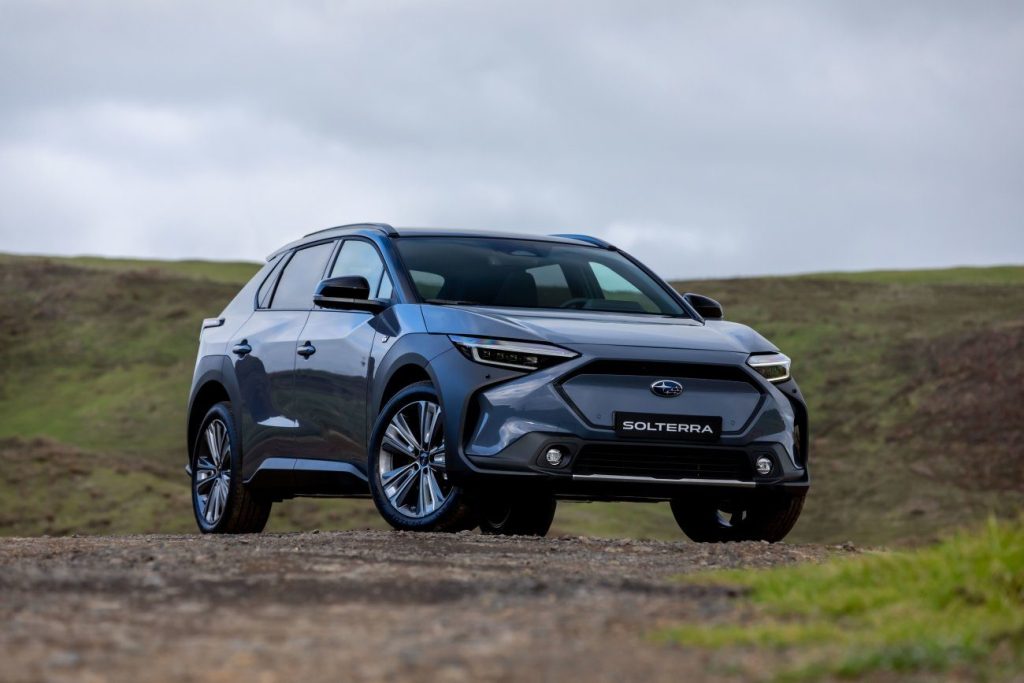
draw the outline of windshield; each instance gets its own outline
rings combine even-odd
[[[403,237],[394,241],[421,298],[429,303],[544,309],[570,309],[670,316],[686,316],[684,309],[662,286],[620,253],[599,248],[530,240],[463,237]]]

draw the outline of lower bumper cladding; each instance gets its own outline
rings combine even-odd
[[[562,497],[598,500],[662,500],[674,498],[684,488],[746,490],[780,487],[787,488],[805,488],[809,482],[806,470],[791,467],[789,455],[779,443],[757,443],[746,446],[620,442],[595,442],[564,435],[532,433],[525,435],[497,456],[465,456],[473,471],[468,477],[530,479],[550,487]],[[755,463],[764,458],[770,459],[774,465],[768,475],[759,475]],[[565,455],[557,465],[550,464],[546,456],[549,451],[556,448]]]

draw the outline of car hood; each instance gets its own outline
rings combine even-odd
[[[747,326],[725,321],[710,321],[703,323],[690,319],[582,311],[548,311],[544,310],[422,305],[422,311],[427,331],[436,334],[451,334],[546,342],[567,346],[586,344],[741,352],[745,353],[777,351],[776,347]]]

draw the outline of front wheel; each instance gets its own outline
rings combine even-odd
[[[443,414],[438,394],[430,382],[419,382],[403,389],[386,404],[375,424],[369,444],[369,475],[372,497],[381,516],[395,529],[414,531],[458,531],[476,526],[473,511],[467,503],[462,489],[452,484],[448,479],[445,459],[446,451]]]
[[[242,483],[240,445],[229,403],[223,402],[213,406],[204,418],[192,451],[191,474],[193,509],[197,524],[202,533],[260,533],[265,526],[273,503],[256,496]]]
[[[671,502],[671,508],[678,525],[689,538],[696,542],[766,541],[774,543],[782,540],[792,529],[799,517],[804,503],[805,493],[772,493],[734,500],[702,496],[676,499]]]

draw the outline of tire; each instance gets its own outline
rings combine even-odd
[[[475,511],[469,504],[464,489],[449,483],[445,464],[444,419],[439,397],[431,382],[418,382],[401,390],[384,406],[372,430],[368,451],[368,475],[372,497],[380,515],[395,529],[410,531],[460,531],[476,527]]]
[[[793,494],[786,492],[758,496],[738,501],[733,501],[704,497],[676,499],[671,502],[671,508],[678,525],[687,536],[695,542],[708,543],[744,541],[765,541],[773,543],[783,540],[797,522],[805,500],[805,493]]]
[[[526,490],[520,493],[510,492],[503,495],[488,496],[479,503],[479,523],[482,534],[501,535],[546,536],[550,528],[555,514],[557,504],[554,496],[546,493],[536,493]]]
[[[259,497],[245,487],[242,480],[242,455],[240,443],[229,403],[223,402],[213,406],[204,418],[192,451],[191,482],[193,510],[199,530],[205,534],[228,534],[259,533],[265,528],[273,503]]]

